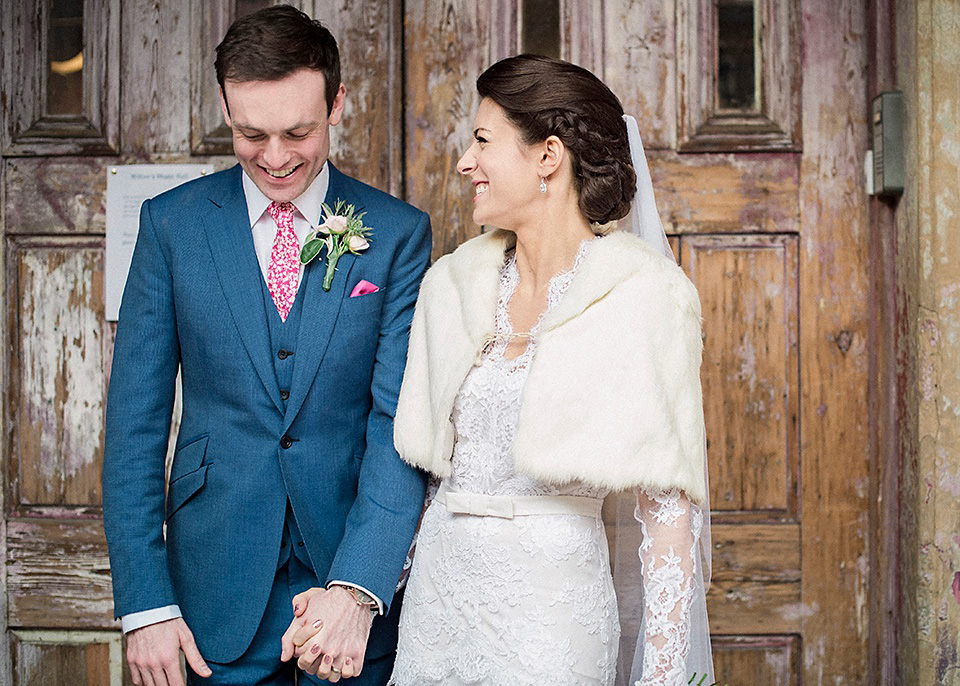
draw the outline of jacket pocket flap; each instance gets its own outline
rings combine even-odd
[[[170,482],[168,489],[166,503],[166,518],[168,519],[192,496],[204,485],[207,472],[209,465],[204,465],[198,469],[182,476],[175,480]]]
[[[171,469],[170,480],[172,482],[177,480],[183,476],[200,468],[204,462],[205,453],[209,437],[209,434],[204,434],[177,448]]]

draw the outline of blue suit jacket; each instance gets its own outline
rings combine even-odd
[[[373,228],[371,247],[359,256],[343,256],[329,292],[322,291],[322,262],[318,259],[305,268],[316,270],[305,283],[293,379],[285,411],[273,365],[258,261],[255,254],[239,166],[183,185],[143,204],[137,242],[122,301],[108,395],[103,483],[104,509],[117,616],[177,603],[194,633],[203,656],[226,663],[242,655],[261,620],[276,570],[287,499],[291,504],[319,580],[350,580],[372,591],[389,605],[421,510],[424,490],[423,476],[401,461],[393,445],[393,418],[406,357],[409,324],[431,246],[429,218],[417,209],[338,172],[331,166],[327,205],[341,199],[365,211],[364,223]],[[182,419],[166,497],[164,462],[178,370],[182,373]],[[367,654],[379,654],[391,646],[389,622],[375,621]],[[380,286],[379,292],[355,298],[347,297],[361,278]],[[294,440],[288,449],[280,444],[284,436]]]

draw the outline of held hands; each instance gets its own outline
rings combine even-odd
[[[182,650],[189,665],[196,674],[205,678],[211,676],[212,672],[201,657],[194,640],[192,633],[182,618],[176,618],[136,629],[127,633],[127,657],[133,682],[137,686],[184,686],[178,653]]]
[[[329,589],[312,588],[296,596],[293,600],[294,618],[282,638],[281,660],[286,661],[298,657],[297,666],[304,671],[334,683],[343,678],[358,676],[362,670],[366,645],[372,621],[372,613],[365,607],[359,606],[350,593],[340,586],[334,586]]]

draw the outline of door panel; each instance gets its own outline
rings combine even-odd
[[[125,683],[121,662],[122,643],[117,632],[79,631],[17,631],[11,631],[13,686],[120,686]]]
[[[11,465],[14,478],[11,506],[21,514],[31,513],[44,516],[47,507],[96,507],[101,504],[102,418],[105,407],[103,295],[101,279],[103,252],[100,239],[37,238],[11,240],[8,246],[10,287],[16,288],[18,308],[12,312],[11,330],[18,345],[12,346],[11,369],[16,371],[9,389],[17,394],[11,399],[19,411],[12,435]]]
[[[102,236],[105,230],[104,195],[106,188],[106,176],[103,169],[116,158],[88,157],[9,157],[4,160],[6,221],[4,227],[6,235],[21,234],[58,235],[69,234]]]
[[[589,68],[604,67],[605,83],[620,97],[625,110],[637,118],[645,148],[649,150],[673,150],[676,146],[677,132],[676,106],[676,4],[674,0],[661,0],[654,2],[609,2],[604,4],[603,21],[603,39],[611,47],[596,66],[586,64],[580,60],[573,60]],[[613,64],[610,59],[613,51],[619,52]]]
[[[716,674],[724,676],[717,683],[733,685],[738,684],[762,684],[766,686],[798,686],[801,682],[801,653],[799,636],[746,636],[731,638],[714,639],[713,651]]]
[[[12,627],[60,628],[65,629],[118,628],[113,619],[113,605],[105,538],[99,519],[84,519],[72,521],[48,518],[17,518],[9,520],[7,528],[7,581],[8,621]]]
[[[798,233],[800,228],[798,188],[800,170],[798,156],[777,153],[765,154],[680,154],[676,152],[655,150],[648,155],[659,212],[667,232],[688,235],[694,233]]]
[[[710,469],[711,506],[717,515],[729,513],[766,517],[797,518],[798,464],[798,370],[797,236],[697,236],[681,241],[681,263],[700,292],[703,318],[704,352],[701,372]]]

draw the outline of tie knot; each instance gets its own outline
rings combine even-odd
[[[282,227],[286,223],[292,221],[294,209],[294,206],[289,202],[278,203],[274,201],[267,208],[269,213],[277,224]]]

